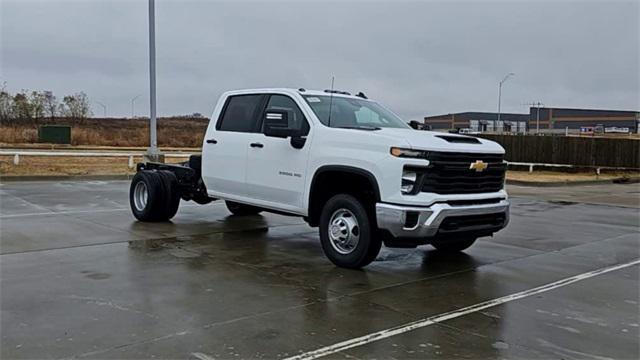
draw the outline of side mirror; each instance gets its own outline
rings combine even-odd
[[[290,137],[290,143],[293,148],[298,149],[302,149],[306,142],[306,138],[301,136],[300,130],[296,129],[290,129],[289,124],[288,114],[286,111],[274,110],[269,110],[265,113],[265,117],[263,120],[263,132],[265,136],[285,138]]]
[[[265,136],[286,138],[290,136],[294,136],[297,135],[297,130],[289,128],[288,113],[284,111],[274,110],[268,110],[265,114],[263,130]]]
[[[423,128],[423,124],[420,122],[416,120],[412,120],[409,122],[409,126],[414,129],[418,130],[422,130]]]

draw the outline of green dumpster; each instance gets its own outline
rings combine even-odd
[[[71,143],[71,126],[59,125],[41,125],[38,130],[38,141],[42,143],[69,144]]]

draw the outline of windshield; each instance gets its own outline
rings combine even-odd
[[[365,129],[388,128],[406,128],[409,126],[401,119],[375,102],[362,99],[347,98],[334,96],[334,97],[322,95],[306,95],[303,96],[318,118],[323,124],[331,127],[344,128],[360,128]],[[331,111],[331,118],[328,117]]]

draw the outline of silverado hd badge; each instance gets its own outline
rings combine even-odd
[[[476,161],[470,164],[469,168],[470,170],[474,170],[477,172],[481,172],[485,170],[488,166],[489,165],[481,160],[476,160]]]

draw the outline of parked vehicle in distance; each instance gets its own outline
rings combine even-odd
[[[470,135],[474,135],[481,134],[481,132],[480,131],[476,131],[472,129],[468,128],[463,128],[458,131],[459,134]]]
[[[443,251],[460,251],[470,247],[480,237],[491,235],[508,225],[509,204],[504,187],[505,170],[504,149],[495,142],[468,136],[414,130],[389,110],[360,93],[355,96],[339,91],[311,91],[303,89],[251,89],[224,93],[217,103],[205,136],[201,156],[193,156],[183,165],[139,163],[130,187],[130,203],[134,216],[141,221],[167,221],[175,215],[181,199],[204,204],[217,199],[224,200],[230,212],[239,216],[250,216],[266,211],[303,217],[311,227],[319,227],[320,240],[326,256],[336,265],[349,268],[361,268],[375,259],[383,244],[389,247],[414,247],[428,243]]]

